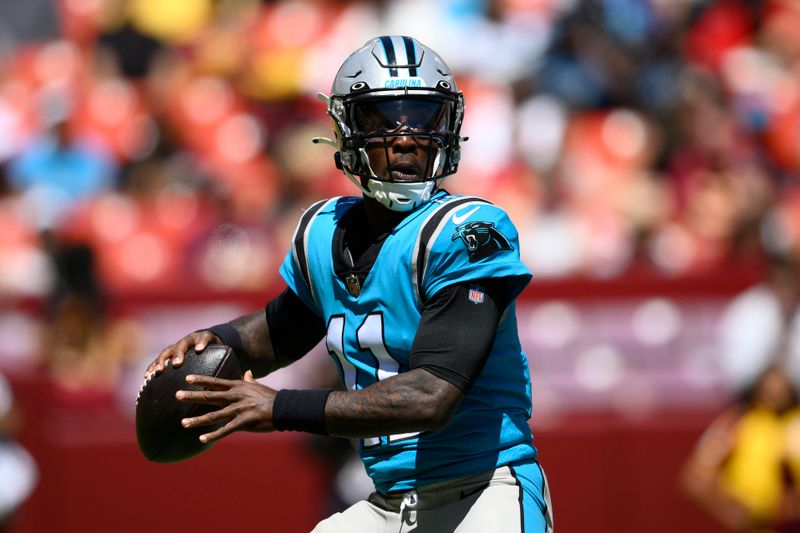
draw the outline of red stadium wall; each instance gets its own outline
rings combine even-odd
[[[595,416],[582,420],[574,420],[544,431],[538,430],[537,443],[550,483],[554,501],[556,531],[563,533],[672,533],[676,531],[698,533],[713,533],[723,531],[694,508],[680,493],[677,484],[678,473],[692,446],[711,418],[713,414],[664,412],[647,421],[627,421],[609,416]]]

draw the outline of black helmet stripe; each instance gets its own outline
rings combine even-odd
[[[387,65],[390,66],[390,76],[394,77],[398,77],[398,71],[396,67],[397,64],[395,50],[391,37],[387,36],[382,36],[380,39],[384,49],[386,56],[387,61]]]
[[[417,71],[416,67],[412,67],[412,65],[416,65],[417,61],[416,59],[415,46],[411,38],[403,35],[404,44],[407,57],[407,63],[409,66],[409,77],[417,77]]]

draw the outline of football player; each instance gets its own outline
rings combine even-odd
[[[219,411],[182,421],[187,428],[225,421],[225,426],[200,438],[211,442],[236,431],[301,431],[360,439],[359,453],[376,489],[368,499],[319,523],[314,532],[416,531],[421,532],[543,532],[552,530],[550,496],[530,430],[531,400],[528,364],[518,337],[514,301],[532,277],[520,258],[517,231],[502,208],[479,198],[450,195],[439,185],[458,169],[464,102],[450,69],[435,52],[411,37],[385,36],[371,40],[347,58],[336,75],[330,97],[325,97],[336,139],[314,139],[336,146],[335,163],[360,190],[361,196],[323,199],[303,212],[280,272],[288,287],[267,308],[187,336],[162,351],[146,372],[161,372],[168,360],[179,366],[190,348],[200,351],[212,342],[233,346],[247,372],[240,382],[190,375],[187,380],[212,392],[179,391],[180,400],[218,405]],[[302,357],[323,338],[346,390],[273,390],[253,380]]]

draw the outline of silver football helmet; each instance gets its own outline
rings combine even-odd
[[[372,197],[391,210],[408,211],[427,201],[436,189],[440,180],[457,171],[460,155],[460,132],[464,110],[464,100],[448,67],[438,54],[415,39],[403,36],[382,36],[369,41],[345,60],[334,79],[331,96],[319,95],[326,101],[335,132],[335,141],[317,137],[314,142],[325,142],[337,148],[336,164],[366,195]],[[389,153],[391,145],[399,137],[411,138],[427,155],[426,167],[410,176],[407,169],[392,166]],[[375,163],[368,155],[368,148],[375,154],[384,153],[386,169],[376,174]]]

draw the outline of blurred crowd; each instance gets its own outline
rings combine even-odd
[[[576,324],[548,358],[535,310],[523,333],[537,356],[537,376],[562,368],[571,391],[577,378],[594,403],[597,390],[626,390],[644,367],[671,397],[689,398],[691,368],[710,367],[702,381],[742,391],[768,366],[782,344],[789,373],[800,382],[800,329],[796,258],[800,249],[800,31],[800,3],[793,0],[339,0],[29,0],[0,2],[0,300],[38,301],[45,324],[26,346],[67,390],[113,390],[123,368],[175,339],[150,325],[109,314],[108,296],[150,295],[154,303],[178,295],[269,294],[278,281],[277,271],[302,208],[321,197],[358,193],[335,167],[331,147],[311,144],[314,136],[330,136],[330,123],[318,93],[327,91],[341,60],[373,35],[410,33],[441,53],[452,67],[466,99],[465,144],[459,172],[443,183],[452,192],[483,196],[505,207],[520,229],[522,256],[539,279],[577,276],[624,280],[632,271],[656,278],[713,275],[770,263],[787,272],[741,295],[721,317],[720,345],[706,351],[711,325],[690,339],[687,328],[697,320],[666,300],[642,303],[659,338],[628,331],[614,333],[603,320],[577,317],[584,310],[568,308]],[[0,313],[0,337],[23,345],[16,315]],[[662,368],[655,349],[685,353]],[[643,352],[654,362],[637,370]],[[614,315],[620,324],[628,320],[625,309]],[[603,303],[602,317],[615,313]]]
[[[524,257],[539,276],[615,277],[640,266],[665,276],[711,271],[758,260],[766,253],[800,250],[800,32],[800,6],[792,0],[404,0],[342,1],[300,0],[35,0],[0,3],[0,294],[41,297],[58,284],[52,247],[87,246],[94,252],[100,284],[111,291],[261,290],[271,285],[301,209],[321,196],[357,193],[334,167],[331,148],[310,144],[314,135],[329,135],[330,125],[316,93],[327,92],[336,69],[346,55],[374,34],[410,33],[441,53],[450,62],[468,102],[463,134],[469,137],[460,170],[444,184],[449,190],[484,196],[507,207],[522,233]]]
[[[277,270],[302,209],[322,197],[358,193],[334,166],[332,147],[311,144],[314,136],[330,136],[331,126],[318,92],[328,92],[337,67],[351,51],[377,34],[410,33],[446,57],[466,98],[465,141],[460,171],[443,183],[452,192],[483,196],[505,207],[520,230],[523,257],[538,279],[580,277],[624,280],[632,271],[658,279],[741,271],[777,258],[792,266],[800,248],[800,36],[800,3],[793,0],[336,0],[0,0],[0,300],[40,302],[41,329],[15,313],[0,313],[0,333],[6,362],[14,345],[43,364],[67,390],[113,390],[122,370],[173,340],[175,331],[109,314],[109,301],[142,294],[153,303],[198,293],[205,302],[229,294],[268,295],[278,281]],[[628,309],[616,312],[605,303],[597,316],[563,305],[573,322],[558,313],[541,332],[535,327],[546,305],[524,320],[529,349],[537,352],[537,376],[563,371],[571,391],[577,378],[594,404],[597,390],[628,390],[645,353],[649,383],[660,380],[668,397],[688,398],[686,377],[702,367],[706,390],[722,371],[726,385],[737,391],[751,383],[771,360],[780,338],[792,338],[787,365],[800,381],[800,329],[794,288],[768,281],[742,297],[722,318],[721,349],[706,350],[711,327],[667,301],[642,302],[645,326],[615,333],[599,315],[626,324]],[[662,369],[656,349],[685,354]],[[548,333],[569,330],[547,357]],[[194,308],[190,329],[202,326]],[[172,329],[184,324],[171,312]],[[705,329],[690,337],[692,323]],[[760,336],[749,335],[758,320]],[[538,382],[544,398],[547,379]]]

